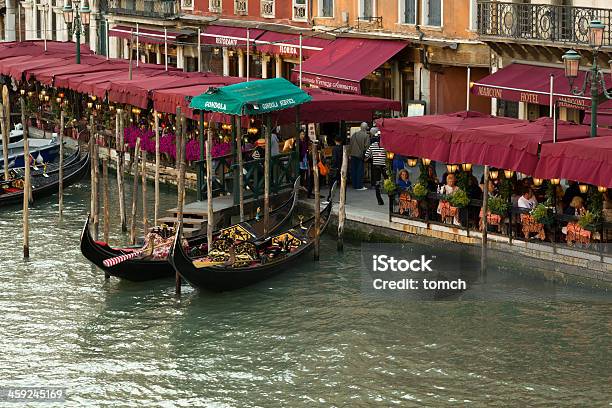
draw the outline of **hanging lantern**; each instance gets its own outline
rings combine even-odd
[[[163,113],[159,112],[157,113],[157,117],[161,119],[162,118],[162,114]]]
[[[96,101],[97,97],[95,95],[91,95],[91,97],[92,101]]]
[[[418,159],[416,158],[408,158],[407,161],[408,166],[411,167],[415,167],[417,165]]]
[[[87,107],[88,109],[92,109],[93,107],[93,102],[89,101],[88,103],[87,101]]]
[[[62,98],[58,96],[56,99],[56,102],[59,104],[61,104],[62,100]]]
[[[44,96],[43,94],[39,94],[38,97],[40,101],[43,101],[44,97]]]
[[[114,111],[115,110],[115,106],[111,104],[109,104],[109,109],[110,111]]]
[[[64,98],[65,94],[63,92],[59,92],[61,93],[58,93],[58,97],[60,98]]]
[[[598,192],[603,193],[605,193],[607,191],[607,187],[603,186],[598,186]]]
[[[454,173],[458,170],[459,166],[456,164],[447,164],[447,171],[450,173]]]
[[[386,155],[387,159],[392,160],[393,160],[394,156],[394,153],[392,152],[387,152]]]
[[[541,186],[543,182],[543,179],[537,178],[533,178],[533,182],[534,186]]]
[[[554,179],[550,179],[550,183],[553,185],[559,185],[560,183],[560,179],[556,178],[552,178]]]
[[[258,133],[258,129],[255,127],[250,127],[247,129],[247,133],[249,134],[253,134],[254,135]]]
[[[587,193],[589,186],[585,184],[579,184],[579,191],[583,194]]]
[[[26,91],[25,89],[20,89],[20,93],[22,96],[25,95]]]
[[[44,98],[45,102],[48,102],[50,99],[49,95],[44,95]]]
[[[470,172],[472,169],[472,164],[470,163],[464,163],[460,166],[462,166],[462,170],[465,172]]]
[[[28,97],[32,98],[34,94],[34,92],[32,91],[28,91]]]
[[[426,158],[422,158],[422,162],[424,166],[429,166],[431,163],[431,159]]]
[[[489,174],[491,179],[495,180],[497,179],[499,175],[499,171],[497,170],[490,170]]]
[[[102,104],[98,102],[95,106],[96,106],[96,110],[101,110],[102,108]]]
[[[504,171],[504,175],[506,179],[509,179],[513,177],[515,171],[507,169],[505,170]]]
[[[45,96],[46,94],[46,90],[44,89],[42,89],[40,93],[41,95]]]

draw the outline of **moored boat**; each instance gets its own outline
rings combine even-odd
[[[58,191],[59,181],[59,168],[56,164],[50,169],[42,165],[36,170],[33,169],[31,174],[32,194],[33,199],[37,199],[54,193]],[[24,169],[10,169],[15,177],[9,180],[0,180],[0,206],[22,203],[23,199],[23,179],[19,173]],[[78,151],[69,157],[63,171],[63,185],[66,187],[82,178],[88,172],[89,166],[89,154]]]
[[[181,232],[179,226],[169,257],[173,268],[193,287],[200,289],[218,292],[236,289],[257,283],[280,273],[286,272],[302,261],[303,257],[314,248],[314,237],[315,216],[267,238],[261,242],[236,241],[228,238],[222,238],[215,241],[208,255],[197,258],[189,257],[179,239]],[[331,190],[327,204],[320,214],[320,233],[323,233],[329,221],[332,209],[332,201],[334,185]]]
[[[112,276],[131,281],[139,282],[174,276],[175,272],[168,260],[167,252],[169,251],[171,244],[160,243],[154,244],[158,249],[147,251],[143,251],[147,245],[118,248],[113,248],[107,243],[95,240],[91,235],[89,227],[89,216],[82,231],[80,247],[83,255],[91,262]],[[241,235],[246,240],[258,240],[265,236],[263,217],[259,217],[213,232],[214,237],[222,235]],[[284,227],[290,220],[297,203],[299,188],[299,177],[295,182],[291,197],[270,213],[270,234]],[[206,233],[187,240],[189,247],[198,250],[206,245]],[[156,232],[151,232],[145,241],[155,241],[159,239]]]
[[[51,138],[53,139],[28,139],[29,148],[29,152],[34,161],[39,164],[48,163],[54,161],[59,152],[59,143],[56,137]],[[24,166],[24,141],[22,140],[8,144],[8,159],[9,167],[11,168]],[[4,165],[3,155],[0,153],[0,168]]]

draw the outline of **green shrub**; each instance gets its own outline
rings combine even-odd
[[[491,196],[488,200],[488,211],[492,214],[503,216],[507,215],[509,207],[509,203],[501,197],[497,196]]]
[[[397,187],[394,181],[390,179],[385,179],[383,185],[383,187],[386,193],[389,194],[393,194],[397,188]]]
[[[427,187],[419,182],[419,183],[414,184],[411,189],[411,197],[417,200],[421,200],[427,197],[428,193]]]
[[[466,207],[469,203],[470,200],[465,191],[461,189],[457,189],[454,193],[448,196],[448,198],[447,198],[449,202],[453,207],[462,208]]]
[[[535,221],[544,225],[551,226],[554,220],[554,217],[550,208],[544,203],[540,203],[530,212]]]
[[[597,227],[598,222],[598,218],[596,214],[590,211],[586,211],[583,215],[580,216],[578,220],[578,224],[581,228],[592,231],[595,231]]]

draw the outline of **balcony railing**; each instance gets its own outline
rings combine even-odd
[[[383,17],[381,16],[376,17],[370,16],[361,16],[363,17],[358,17],[357,22],[357,30],[381,29],[382,29],[383,25]]]
[[[209,0],[209,11],[215,13],[221,13],[222,11],[222,0]]]
[[[177,0],[109,0],[109,11],[111,14],[143,17],[160,19],[164,19],[178,17],[178,7],[179,5]]]
[[[568,43],[578,45],[589,45],[588,27],[591,20],[600,20],[606,27],[604,42],[604,46],[612,46],[612,33],[610,27],[612,20],[612,9],[578,7],[555,5],[506,3],[492,1],[478,1],[478,33],[482,36],[517,40]]]
[[[264,17],[270,18],[274,18],[275,13],[274,6],[274,0],[261,0],[261,16]]]
[[[235,0],[234,5],[234,11],[236,15],[247,15],[248,13],[248,5],[247,0]]]

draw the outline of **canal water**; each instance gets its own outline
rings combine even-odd
[[[79,235],[89,207],[89,183],[85,181],[66,189],[64,221],[58,224],[56,197],[38,200],[31,210],[31,259],[25,263],[21,255],[21,210],[16,207],[0,208],[0,386],[65,386],[68,406],[212,406],[216,407],[383,406],[612,406],[611,373],[612,306],[607,294],[594,290],[554,286],[555,297],[538,297],[538,291],[551,292],[551,284],[528,277],[491,275],[491,290],[505,292],[500,300],[409,301],[379,297],[363,293],[360,243],[347,243],[345,253],[337,254],[332,237],[323,237],[320,263],[308,261],[267,282],[238,291],[220,294],[200,293],[184,285],[182,299],[174,298],[173,280],[134,284],[111,279],[108,283],[79,253]],[[175,206],[175,193],[163,187],[163,209]],[[114,219],[111,243],[126,242]],[[112,183],[113,216],[117,215],[116,184]]]

